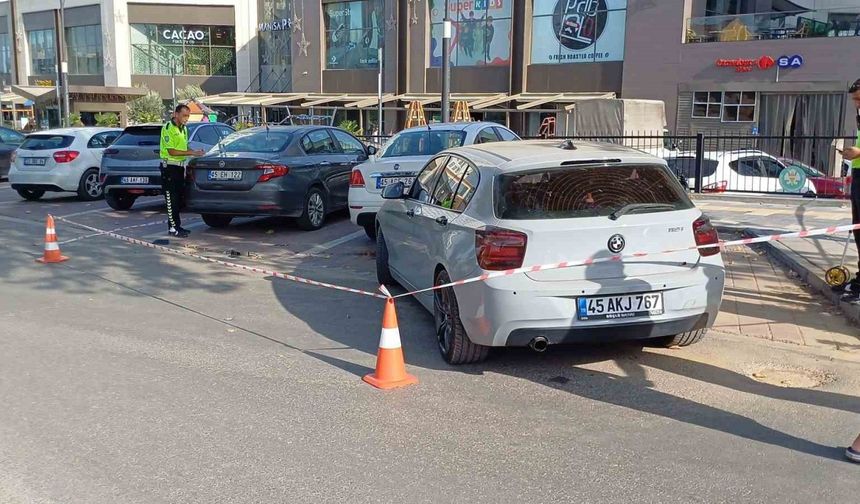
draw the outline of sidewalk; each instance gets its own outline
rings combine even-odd
[[[741,232],[750,236],[761,236],[787,231],[797,231],[846,224],[850,224],[850,205],[846,202],[840,202],[839,206],[835,206],[833,200],[820,201],[790,197],[780,198],[771,197],[758,203],[754,200],[739,201],[735,198],[722,199],[718,196],[697,198],[696,203],[723,232]],[[831,267],[839,265],[845,245],[847,234],[788,240],[783,242],[765,243],[755,247],[789,268],[806,284],[832,301],[834,313],[842,312],[847,320],[860,325],[860,306],[838,302],[841,294],[833,291],[824,280],[825,271]],[[822,318],[806,309],[806,299],[794,292],[793,286],[787,284],[778,286],[767,281],[765,289],[773,291],[774,299],[767,300],[768,293],[763,292],[763,306],[774,307],[787,304],[794,307],[795,314],[786,320],[795,320],[799,329],[814,329],[814,323],[799,319]],[[853,275],[857,271],[858,255],[852,241],[844,262]],[[748,273],[753,276],[762,269],[751,263]],[[778,327],[772,335],[783,334],[789,329]],[[788,334],[787,338],[807,337],[805,332],[798,335]],[[860,328],[852,327],[854,335],[860,336]],[[856,337],[853,345],[860,343]],[[828,312],[829,307],[820,311]]]

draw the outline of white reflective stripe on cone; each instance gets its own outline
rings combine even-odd
[[[395,328],[383,328],[381,334],[379,348],[394,349],[401,348],[401,342],[399,332],[399,330]]]
[[[56,233],[55,228],[46,228],[46,234],[49,235],[56,235]]]
[[[46,243],[45,244],[45,250],[50,251],[59,251],[59,245],[55,242],[48,242]]]

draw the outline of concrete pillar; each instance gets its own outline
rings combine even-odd
[[[131,76],[132,66],[130,34],[127,0],[102,0],[101,7],[101,19],[104,60],[104,77],[106,86],[118,86],[127,87],[131,86]]]
[[[251,1],[236,0],[234,4],[236,52],[237,91],[245,91],[255,78],[259,68],[258,46],[257,42],[258,4],[257,0]],[[255,88],[248,91],[256,91]]]

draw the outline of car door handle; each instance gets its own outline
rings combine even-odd
[[[448,221],[447,217],[443,216],[439,216],[441,217],[437,217],[435,220],[436,223],[443,226],[447,226],[448,222]]]
[[[406,215],[411,218],[412,217],[414,217],[415,213],[415,212],[414,208],[411,208],[406,211]]]
[[[321,166],[330,166],[331,164],[331,162],[327,161],[322,161],[318,164]]]

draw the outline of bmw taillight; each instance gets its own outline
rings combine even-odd
[[[58,151],[53,153],[53,159],[58,163],[67,163],[73,161],[81,154],[77,151]]]
[[[262,174],[258,177],[258,182],[267,182],[275,178],[282,177],[288,174],[289,169],[286,165],[268,164],[260,164],[256,165],[256,169],[261,170]]]
[[[350,187],[365,187],[365,180],[363,175],[359,169],[355,169],[351,172],[350,183]]]
[[[492,227],[476,230],[476,258],[479,266],[485,270],[505,270],[519,268],[523,264],[527,243],[527,235],[521,232]]]
[[[696,245],[698,246],[719,244],[719,237],[716,229],[707,217],[703,216],[694,222],[692,226]],[[700,255],[705,257],[715,255],[720,253],[720,247],[698,248]]]

